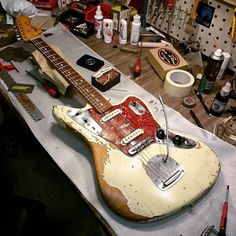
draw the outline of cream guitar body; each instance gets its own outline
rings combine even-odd
[[[93,153],[94,163],[98,184],[105,201],[111,209],[122,217],[134,221],[146,221],[164,218],[192,204],[207,192],[214,184],[220,172],[220,164],[214,152],[204,143],[173,132],[165,132],[155,119],[147,105],[138,97],[130,96],[124,99],[120,104],[112,105],[68,63],[59,55],[40,37],[31,39],[40,32],[30,26],[30,20],[23,17],[17,17],[17,24],[25,41],[31,40],[34,45],[65,80],[79,92],[91,104],[81,109],[62,106],[54,106],[52,112],[56,121],[62,125],[83,137],[88,143]]]
[[[151,114],[147,106],[137,97],[127,97],[122,103],[111,107],[108,111],[103,114],[98,113],[88,105],[82,109],[78,109],[64,106],[55,106],[53,109],[53,115],[57,122],[84,137],[92,150],[97,178],[100,190],[105,201],[113,211],[117,213],[124,218],[134,221],[144,221],[160,219],[179,211],[185,207],[191,205],[212,187],[216,180],[220,170],[220,165],[218,160],[213,151],[202,142],[187,138],[182,135],[178,135],[170,132],[170,145],[169,159],[165,161],[167,151],[166,144],[165,135],[159,139],[156,132],[161,129]],[[173,144],[176,135],[182,138],[182,142],[187,142],[187,147],[184,147],[181,143]]]

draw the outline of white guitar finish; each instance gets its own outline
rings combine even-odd
[[[105,201],[113,211],[123,217],[133,221],[145,221],[163,218],[176,212],[196,201],[213,186],[220,172],[220,164],[214,152],[202,142],[188,139],[178,136],[174,143],[175,132],[170,133],[173,142],[169,146],[169,158],[166,160],[167,148],[165,143],[167,139],[157,140],[156,132],[160,127],[147,105],[140,99],[136,97],[127,97],[119,105],[113,105],[108,101],[69,64],[41,38],[36,38],[31,40],[34,45],[50,62],[57,70],[60,75],[81,94],[91,104],[81,109],[77,109],[64,106],[53,106],[53,115],[57,122],[82,136],[88,143],[92,151],[97,179],[100,190]],[[32,38],[31,32],[28,21],[18,19],[17,23],[26,39]],[[155,183],[160,180],[161,185]],[[180,140],[182,144],[178,145]]]
[[[162,144],[152,143],[139,153],[133,156],[126,155],[121,151],[116,146],[97,134],[91,132],[87,129],[73,120],[67,113],[72,109],[78,110],[79,113],[90,109],[89,104],[82,109],[77,109],[64,106],[55,106],[53,109],[53,114],[57,122],[73,131],[82,135],[90,145],[94,158],[97,177],[100,189],[105,200],[112,209],[123,217],[131,220],[138,221],[159,219],[172,214],[193,203],[198,199],[212,187],[216,180],[220,170],[220,165],[216,156],[212,150],[202,142],[198,141],[196,147],[189,149],[183,149],[171,146],[170,149],[170,156],[185,169],[185,175],[179,181],[166,191],[162,191],[156,187],[145,171],[146,166],[145,163],[157,154],[166,154],[166,146]]]

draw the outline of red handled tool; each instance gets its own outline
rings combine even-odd
[[[228,207],[228,203],[229,189],[229,185],[227,185],[226,196],[225,201],[223,205],[221,219],[220,223],[220,227],[218,236],[226,236],[226,229],[227,219]]]
[[[141,42],[139,55],[137,60],[134,65],[133,69],[133,73],[134,77],[135,78],[139,76],[140,76],[140,75],[142,71],[141,61],[142,47],[142,40],[141,38]]]
[[[0,71],[5,69],[5,70],[9,71],[17,69],[16,68],[12,63],[8,64],[5,64],[0,62]]]
[[[168,23],[167,32],[167,36],[171,35],[170,34],[170,31],[172,18],[174,6],[174,0],[167,0],[168,14]]]
[[[52,83],[48,81],[46,81],[42,83],[44,88],[50,96],[55,97],[53,98],[57,98],[61,95],[60,94],[56,86]]]
[[[174,3],[174,0],[167,0],[167,4],[169,11],[172,11]]]

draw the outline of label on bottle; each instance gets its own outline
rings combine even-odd
[[[133,33],[131,37],[130,44],[133,45],[137,45],[139,40],[139,34],[137,33]]]
[[[200,92],[205,93],[210,93],[210,92],[213,87],[217,76],[221,67],[223,60],[224,59],[217,60],[211,57],[211,56],[208,58],[208,62],[206,67],[203,73],[203,75],[198,88]]]
[[[213,112],[214,113],[220,114],[223,113],[226,103],[227,102],[218,101],[220,100],[215,99],[212,104],[211,109]]]
[[[102,20],[95,20],[95,37],[98,38],[102,38],[102,21],[104,20],[100,19]]]
[[[209,80],[209,78],[205,75],[203,75],[199,85],[199,91],[203,93],[209,93],[212,88],[213,88],[215,80]]]

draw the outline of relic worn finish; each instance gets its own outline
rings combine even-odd
[[[71,110],[81,115],[89,110],[92,115],[94,110],[91,113],[91,108],[88,104],[85,108],[79,109],[63,106],[54,106],[53,111],[53,115],[57,122],[66,127],[83,136],[89,144],[92,151],[95,165],[95,169],[100,190],[104,199],[111,209],[123,217],[133,221],[143,221],[160,219],[179,211],[185,207],[191,205],[212,187],[216,180],[220,170],[220,164],[214,152],[206,145],[202,142],[195,140],[197,144],[194,148],[186,149],[170,146],[170,157],[185,169],[185,173],[183,177],[167,190],[163,191],[158,188],[147,174],[146,170],[148,161],[156,155],[166,154],[166,146],[153,142],[138,153],[133,156],[131,156],[124,152],[115,144],[102,137],[102,133],[96,134],[90,131],[82,125],[77,122],[68,115]],[[141,123],[140,128],[143,128]],[[123,103],[128,99],[126,98]]]

